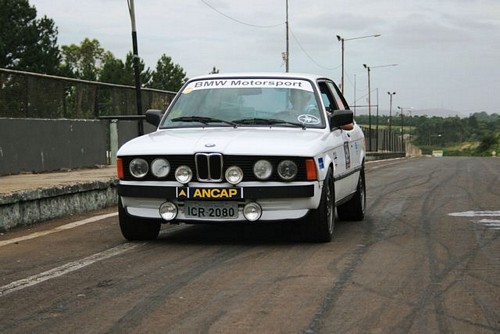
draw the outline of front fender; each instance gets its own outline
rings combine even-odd
[[[329,168],[333,169],[332,170],[334,176],[335,175],[336,167],[335,158],[336,160],[336,155],[335,151],[331,154],[325,153],[321,158],[320,156],[317,160],[318,172],[318,181],[324,181],[328,173]]]

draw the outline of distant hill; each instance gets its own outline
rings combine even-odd
[[[473,112],[469,113],[461,112],[453,110],[441,108],[434,108],[430,109],[404,109],[404,113],[406,116],[410,112],[412,116],[427,116],[431,117],[435,116],[440,117],[453,117],[457,116],[461,118],[465,118],[470,116]],[[381,110],[379,115],[389,116],[389,110]],[[360,115],[367,115],[369,111],[362,109],[358,109]],[[399,115],[399,110],[393,110],[392,116]],[[372,115],[376,115],[375,114],[372,109]]]
[[[432,108],[434,109],[423,109],[415,110],[410,113],[413,115],[424,116],[424,115],[432,117],[432,116],[445,117],[452,117],[457,116],[461,118],[469,117],[471,115],[468,113],[466,113],[448,109],[436,108]]]

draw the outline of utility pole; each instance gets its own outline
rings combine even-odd
[[[128,2],[129,12],[131,20],[132,32],[133,56],[133,61],[135,80],[136,99],[137,111],[137,115],[142,115],[142,102],[141,91],[140,70],[139,61],[140,59],[138,55],[137,36],[135,19],[135,15],[134,0],[127,0]],[[139,136],[144,135],[143,123],[142,119],[138,119],[138,132]]]
[[[289,57],[290,59],[289,52],[289,28],[288,9],[288,0],[286,0],[286,57],[285,61],[286,67],[286,71],[288,74],[289,70]]]

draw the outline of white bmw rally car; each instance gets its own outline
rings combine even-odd
[[[332,239],[336,215],[343,220],[360,220],[364,219],[366,202],[364,168],[365,152],[364,134],[353,119],[353,114],[334,82],[321,76],[285,73],[245,73],[210,75],[191,79],[180,90],[166,111],[150,110],[146,111],[146,120],[158,127],[155,132],[133,139],[122,146],[117,155],[119,207],[119,218],[122,235],[129,240],[147,240],[157,238],[162,223],[236,223],[281,221],[288,223],[299,220],[302,232],[312,241],[327,242]]]

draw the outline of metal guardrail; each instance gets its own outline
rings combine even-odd
[[[123,85],[97,82],[6,69],[0,68],[0,117],[7,118],[20,118],[27,119],[31,118],[52,119],[90,119],[145,120],[145,115],[137,115],[135,87]],[[399,134],[381,129],[370,129],[363,127],[368,149],[373,152],[383,151],[400,152],[405,152],[404,141]],[[146,88],[141,88],[143,110],[154,109],[165,110],[175,96],[175,92]]]
[[[117,120],[145,120],[147,116],[143,115],[109,115],[107,116],[101,116],[97,117],[100,119]]]

